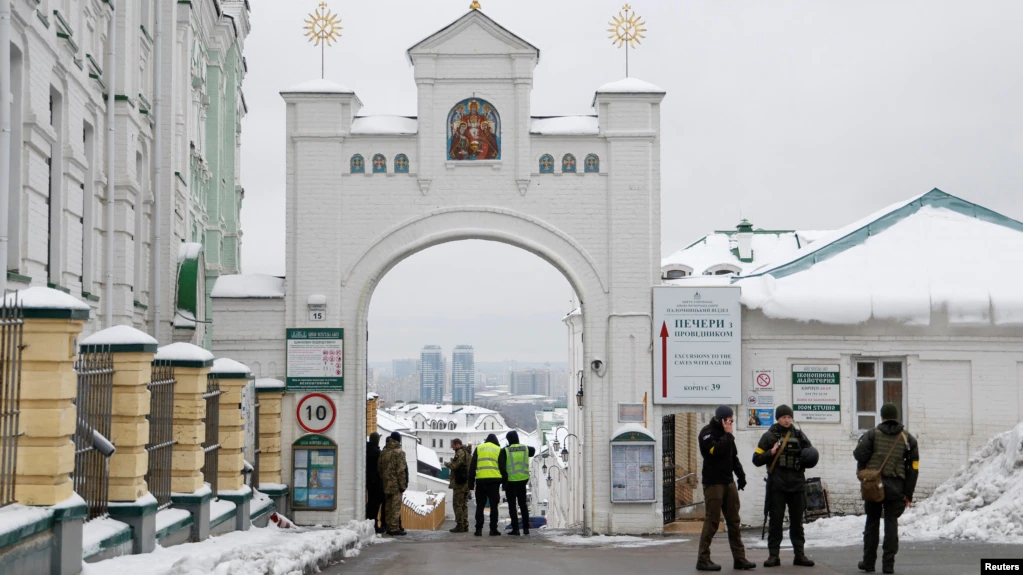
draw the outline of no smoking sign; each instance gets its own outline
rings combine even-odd
[[[753,389],[756,391],[774,391],[775,387],[774,383],[773,370],[755,370],[753,373]]]
[[[326,395],[319,393],[313,393],[304,396],[298,403],[296,415],[300,427],[308,433],[323,433],[332,427],[336,418],[336,408],[333,402]]]

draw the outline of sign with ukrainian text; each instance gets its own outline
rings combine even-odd
[[[679,287],[673,286],[653,287],[654,401],[659,404],[736,405],[742,401],[741,384],[741,307],[739,301],[740,289],[736,286]]]
[[[288,328],[286,332],[286,389],[290,392],[337,392],[344,390],[343,347],[343,328]]]
[[[841,418],[840,379],[840,365],[803,365],[793,364],[792,369],[792,394],[794,421],[799,422],[824,423],[840,423]]]

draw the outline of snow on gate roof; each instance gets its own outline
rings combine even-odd
[[[741,301],[748,309],[761,309],[767,317],[838,324],[858,324],[872,319],[894,321],[914,325],[929,325],[932,312],[947,312],[949,324],[971,325],[1023,325],[1023,265],[1023,223],[936,189],[892,206],[837,231],[827,234],[816,242],[735,281],[742,289]]]

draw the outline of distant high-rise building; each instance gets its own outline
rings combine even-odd
[[[445,374],[445,360],[440,345],[425,345],[421,351],[419,376],[420,384],[420,403],[439,403],[443,402]]]
[[[546,370],[534,369],[530,370],[514,371],[509,372],[509,392],[513,395],[535,395],[550,396],[550,372]]]
[[[392,378],[398,380],[414,376],[418,369],[418,360],[414,358],[409,358],[407,359],[398,359],[392,360]]]
[[[474,401],[475,381],[475,373],[474,350],[472,346],[466,345],[459,345],[454,348],[452,355],[452,403],[470,404]]]

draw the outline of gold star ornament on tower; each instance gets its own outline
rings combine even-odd
[[[634,49],[640,44],[640,40],[645,38],[645,23],[632,9],[631,5],[625,4],[619,14],[609,21],[609,37],[617,48],[624,46],[626,51],[626,77],[628,77],[628,53],[630,47]]]
[[[473,0],[470,6],[471,11],[472,10],[481,10],[481,6],[478,0]]]
[[[331,12],[326,3],[321,1],[317,9],[305,19],[304,35],[308,37],[310,42],[321,47],[321,79],[324,75],[324,50],[326,45],[332,45],[341,34],[340,18]]]

